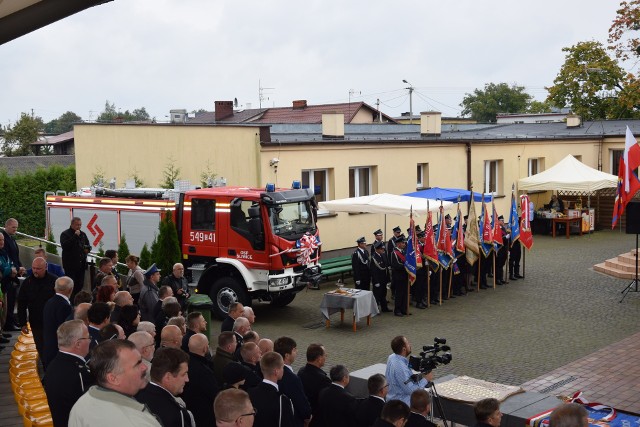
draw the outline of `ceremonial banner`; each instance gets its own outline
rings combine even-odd
[[[479,243],[480,248],[485,256],[488,257],[493,249],[493,232],[490,218],[484,200],[484,195],[483,197],[482,208],[480,222],[479,227],[482,234],[481,239]]]
[[[416,279],[417,265],[417,258],[419,255],[416,250],[416,240],[415,225],[412,213],[410,215],[410,227],[409,236],[407,241],[406,254],[404,265],[409,277],[409,284],[413,285]]]
[[[468,216],[465,239],[465,255],[470,265],[472,265],[478,260],[479,254],[479,246],[478,248],[479,236],[478,222],[475,207],[475,203],[471,200]]]
[[[427,220],[425,226],[425,243],[424,247],[423,254],[429,261],[437,265],[438,261],[438,257],[435,238],[435,235],[432,222],[432,212],[428,212]]]
[[[625,147],[623,155],[620,159],[619,164],[619,169],[618,182],[612,218],[612,228],[614,228],[617,222],[624,212],[627,204],[640,189],[640,183],[636,171],[640,165],[640,146],[627,125],[626,132]]]
[[[458,258],[464,254],[465,254],[465,249],[464,236],[462,222],[462,217],[459,204],[458,202],[456,220],[452,231],[453,247],[453,253],[455,258]]]
[[[509,224],[511,237],[511,241],[510,245],[512,246],[520,237],[520,227],[518,219],[517,208],[514,194],[512,190],[512,195]],[[529,212],[528,208],[526,212]]]
[[[492,218],[492,230],[493,236],[494,248],[496,252],[503,246],[503,242],[502,229],[499,222],[498,215],[496,210],[494,201],[492,199],[492,211],[493,209]]]
[[[444,209],[442,205],[440,208],[440,214],[438,232],[437,250],[438,252],[438,260],[440,264],[443,268],[448,269],[451,263],[453,256],[452,246],[449,233],[444,216]]]
[[[523,246],[530,250],[533,245],[533,239],[530,221],[529,202],[530,204],[529,195],[521,195],[520,198],[521,211],[522,217],[520,223],[520,239],[519,239]]]

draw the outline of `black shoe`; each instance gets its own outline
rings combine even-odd
[[[21,331],[21,328],[17,326],[13,325],[9,325],[4,328],[5,331],[10,332],[14,332]]]
[[[491,287],[487,286],[479,286],[481,287],[479,288],[485,290],[483,289],[488,289]]]
[[[517,281],[518,279],[514,276],[513,275],[509,277],[509,280],[512,281]]]
[[[493,274],[492,273],[488,273],[487,276],[487,277],[492,278],[493,278]]]
[[[524,279],[524,276],[522,276],[519,274],[515,274],[514,277],[516,277],[518,279]]]
[[[2,337],[7,338],[13,337],[12,336],[12,334],[6,333],[2,333]]]
[[[438,305],[439,303],[439,301],[437,300],[433,300],[432,299],[431,304]]]
[[[448,298],[455,299],[456,298],[455,295],[455,293],[453,294]]]
[[[384,308],[380,311],[383,312],[392,312],[392,310],[388,308]]]
[[[0,344],[7,344],[11,341],[9,339],[5,338],[0,338]]]
[[[394,312],[394,315],[398,317],[402,317],[405,315],[399,312]]]
[[[421,303],[418,303],[416,306],[417,309],[426,309],[427,307]]]

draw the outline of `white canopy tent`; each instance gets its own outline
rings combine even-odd
[[[408,216],[412,210],[414,216],[418,217],[429,209],[431,211],[437,211],[442,203],[445,209],[452,205],[452,202],[424,199],[406,196],[395,195],[386,193],[381,194],[319,202],[319,208],[325,210],[336,212],[367,213],[375,213]]]
[[[567,155],[565,158],[552,167],[538,174],[518,180],[518,190],[536,191],[555,190],[560,190],[570,192],[580,192],[589,193],[606,188],[612,188],[617,186],[618,177],[614,175],[594,169],[584,164],[571,155]]]

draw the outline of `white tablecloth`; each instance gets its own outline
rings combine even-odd
[[[328,320],[330,315],[338,312],[342,309],[353,309],[353,313],[356,321],[357,321],[370,315],[373,316],[380,314],[374,297],[372,291],[348,289],[350,295],[343,295],[332,293],[326,293],[323,298],[320,306],[323,317]]]

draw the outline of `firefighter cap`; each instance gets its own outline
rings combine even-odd
[[[385,249],[385,243],[381,241],[376,241],[373,243],[374,249],[381,249],[379,248]]]
[[[393,232],[398,233],[400,233],[402,231],[400,227],[399,226],[395,226],[397,227],[393,228]]]
[[[379,229],[373,232],[374,237],[375,236],[383,235],[383,233],[381,229]]]
[[[361,237],[355,241],[357,242],[355,243],[361,244],[366,243],[366,241],[365,237]]]
[[[161,270],[157,268],[156,264],[154,262],[144,273],[146,277],[150,277],[153,274],[157,272],[160,272]]]

